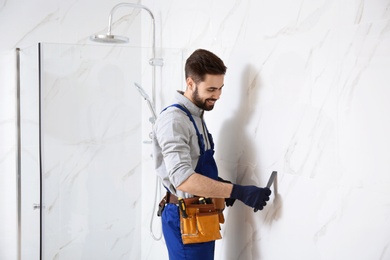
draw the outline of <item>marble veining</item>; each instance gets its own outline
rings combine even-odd
[[[390,121],[387,115],[390,77],[390,5],[388,1],[256,1],[215,0],[206,2],[142,0],[142,4],[149,7],[156,16],[158,52],[164,59],[164,67],[157,69],[157,111],[168,105],[175,90],[185,88],[181,62],[196,48],[207,48],[221,56],[228,66],[223,93],[214,110],[206,114],[206,121],[216,143],[216,156],[221,177],[244,184],[264,185],[273,170],[279,171],[269,204],[263,211],[255,213],[240,202],[225,211],[226,223],[222,227],[223,239],[217,242],[216,259],[227,260],[246,259],[315,259],[344,260],[389,259],[390,210],[389,139]],[[131,42],[124,47],[98,45],[88,42],[89,35],[106,31],[108,11],[117,3],[112,1],[90,4],[83,0],[64,2],[43,1],[39,6],[25,1],[0,1],[0,33],[5,36],[0,43],[0,182],[7,198],[15,198],[16,150],[16,66],[14,47],[22,48],[24,71],[22,76],[30,79],[23,95],[31,98],[22,108],[24,115],[23,124],[31,130],[24,138],[22,173],[28,169],[31,174],[23,177],[31,191],[38,186],[32,177],[39,169],[38,145],[36,141],[38,121],[36,43],[43,42],[43,97],[44,155],[43,172],[45,192],[44,219],[45,255],[47,259],[168,259],[163,241],[156,242],[151,237],[149,227],[154,201],[154,174],[147,141],[151,125],[148,120],[150,113],[133,87],[133,81],[141,82],[150,94],[151,79],[147,48],[140,50],[136,46],[150,46],[150,19],[142,16],[142,12],[130,9],[117,17],[113,24],[114,33],[130,36]],[[10,208],[6,221],[1,221],[0,236],[0,259],[16,259],[15,231],[9,227],[16,227],[16,210],[3,199],[0,206]],[[21,259],[39,253],[36,239],[32,236],[23,237],[24,252]],[[32,195],[25,205],[24,219],[38,217],[37,211],[31,211],[31,204],[40,200]],[[153,224],[157,228],[160,221],[156,218]],[[33,221],[25,223],[34,227]]]

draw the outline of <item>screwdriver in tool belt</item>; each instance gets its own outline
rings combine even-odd
[[[207,203],[204,197],[200,197],[199,200],[198,198],[199,204],[207,204]]]
[[[186,207],[185,203],[183,199],[179,197],[178,199],[180,211],[181,211],[182,215],[183,218],[187,218],[188,216],[186,212]]]

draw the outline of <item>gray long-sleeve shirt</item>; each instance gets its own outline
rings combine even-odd
[[[162,181],[162,184],[172,193],[179,197],[188,198],[194,195],[177,190],[177,187],[185,181],[190,176],[194,173],[200,154],[200,148],[198,142],[198,138],[193,124],[185,112],[178,108],[174,107],[170,107],[161,113],[158,117],[154,125],[153,132],[153,155],[156,172]],[[204,137],[206,151],[210,146],[205,127],[202,122],[203,110],[198,107],[183,95],[183,92],[178,91],[175,95],[174,100],[171,104],[177,103],[188,109],[192,115],[200,132]]]

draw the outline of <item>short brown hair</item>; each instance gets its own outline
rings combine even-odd
[[[213,53],[209,51],[202,49],[198,49],[192,53],[187,60],[185,66],[185,76],[186,78],[190,77],[197,83],[204,81],[206,74],[217,75],[224,75],[226,72],[227,67],[226,67],[221,59]]]

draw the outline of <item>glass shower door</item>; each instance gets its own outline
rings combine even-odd
[[[23,135],[35,140],[34,150],[35,168],[22,167],[22,176],[34,176],[35,181],[40,178],[41,200],[40,204],[41,232],[40,230],[41,249],[40,254],[42,259],[139,259],[141,244],[140,226],[141,218],[141,99],[134,85],[135,81],[141,85],[142,57],[143,50],[139,48],[92,45],[45,44],[38,44],[38,74],[39,89],[32,89],[28,78],[22,80],[21,91],[32,91],[36,97],[35,131],[29,131],[27,121],[22,122]],[[38,252],[29,254],[30,258]],[[38,229],[40,223],[34,223]],[[147,68],[143,73],[148,73]]]
[[[140,253],[141,185],[141,99],[133,83],[141,81],[142,62],[141,58],[142,50],[138,48],[89,45],[85,46],[52,44],[41,44],[41,100],[42,156],[42,254],[44,259],[139,259]]]
[[[150,252],[156,245],[150,235],[151,216],[155,215],[153,208],[156,203],[154,175],[150,156],[149,135],[151,127],[147,105],[135,87],[135,83],[145,87],[146,92],[151,96],[152,68],[149,63],[151,49],[112,45],[75,45],[42,43],[20,51],[20,121],[21,137],[20,146],[21,206],[21,259],[154,259],[159,251]],[[183,80],[182,67],[182,50],[164,49],[159,53],[164,59],[164,65],[157,70],[157,92],[161,101],[157,106],[157,112],[168,103],[175,90],[181,88]],[[148,115],[141,118],[142,106]],[[155,220],[154,227],[157,232],[159,220]],[[165,97],[162,92],[163,81]]]

